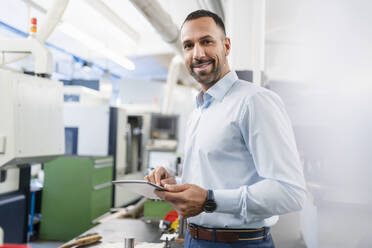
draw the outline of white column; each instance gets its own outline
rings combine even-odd
[[[237,70],[248,70],[253,71],[253,83],[261,84],[261,73],[264,69],[264,54],[265,20],[265,0],[228,0],[225,5],[226,21],[225,25],[226,25],[227,36],[231,38],[232,49],[230,55],[229,61],[232,69]]]

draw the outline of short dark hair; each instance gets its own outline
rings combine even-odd
[[[220,27],[223,31],[226,36],[225,26],[223,20],[216,14],[210,11],[202,9],[191,12],[188,16],[187,16],[182,25],[182,26],[188,21],[198,19],[204,17],[211,17],[215,21],[216,25]]]

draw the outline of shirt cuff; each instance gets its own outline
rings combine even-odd
[[[239,208],[239,204],[241,196],[241,190],[239,189],[232,189],[224,190],[226,189],[220,190],[213,190],[214,194],[214,197],[217,205],[216,212],[233,214],[239,212],[240,206]]]
[[[180,177],[175,177],[176,183],[177,184],[182,184],[182,178]]]

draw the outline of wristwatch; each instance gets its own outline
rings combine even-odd
[[[208,190],[207,193],[207,197],[205,202],[203,206],[203,211],[205,211],[207,213],[211,213],[215,211],[217,207],[217,205],[215,201],[214,196],[213,190]]]

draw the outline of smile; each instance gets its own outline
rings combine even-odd
[[[193,64],[193,69],[197,71],[202,71],[207,69],[211,66],[209,65],[212,65],[214,61],[212,60],[205,62],[194,65]]]

